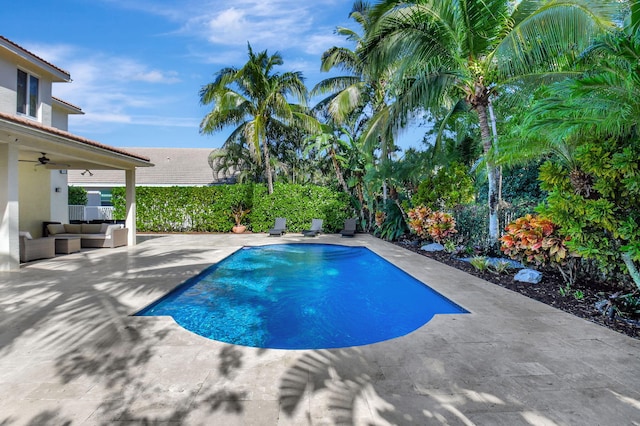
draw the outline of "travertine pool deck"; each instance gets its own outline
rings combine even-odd
[[[139,236],[140,243],[133,247],[88,250],[26,265],[18,272],[0,273],[0,425],[304,425],[640,425],[640,342],[588,322],[365,234],[349,239],[329,234],[309,239],[293,233],[277,239],[261,234]],[[219,261],[242,246],[289,242],[330,243],[366,246],[472,312],[465,315],[440,315],[409,335],[381,343],[338,350],[266,350],[232,345],[205,339],[179,327],[170,317],[132,317],[133,313],[213,263]]]

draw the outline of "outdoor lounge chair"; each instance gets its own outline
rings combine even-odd
[[[280,236],[285,232],[286,224],[286,218],[276,218],[274,227],[268,231],[270,236]]]
[[[352,237],[355,235],[356,229],[356,219],[352,218],[353,219],[346,219],[344,223],[344,229],[340,231],[341,235],[343,236]]]
[[[321,231],[322,230],[323,220],[321,219],[312,219],[311,229],[307,230],[302,230],[302,234],[307,237],[314,237],[318,235]]]
[[[55,257],[55,238],[42,238],[32,239],[29,233],[25,233],[19,237],[19,242],[20,262],[28,262],[33,260],[51,258]]]

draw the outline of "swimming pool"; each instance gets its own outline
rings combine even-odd
[[[352,247],[324,244],[278,244],[258,247],[245,247],[190,279],[162,298],[136,314],[143,316],[171,316],[183,327],[205,337],[229,343],[262,348],[299,349],[337,348],[369,344],[405,335],[415,330],[427,322],[436,314],[456,314],[469,312],[364,247]]]

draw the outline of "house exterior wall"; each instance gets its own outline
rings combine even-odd
[[[9,62],[0,56],[0,111],[9,114],[15,114],[16,110],[16,82],[17,84],[16,75],[17,73],[15,64]],[[13,79],[10,78],[13,74]]]
[[[50,192],[51,184],[51,171],[43,167],[37,167],[30,163],[19,163],[19,181],[19,226],[21,231],[29,231],[34,238],[38,238],[42,236],[42,222],[50,220],[51,204],[52,197]]]
[[[21,231],[29,231],[34,238],[42,236],[42,221],[52,221],[68,222],[68,201],[67,174],[62,174],[57,170],[51,170],[34,166],[29,163],[20,163],[18,170],[19,194],[19,227]],[[17,113],[17,70],[20,69],[39,79],[38,96],[39,100],[37,117],[33,119],[44,125],[68,131],[68,112],[62,109],[53,107],[52,92],[53,79],[47,73],[34,64],[0,48],[0,111],[8,114],[17,115],[27,118],[32,118]],[[57,187],[61,192],[55,192]]]
[[[68,113],[58,108],[52,107],[52,122],[51,126],[68,132]]]
[[[50,216],[49,221],[56,221],[64,223],[69,223],[68,192],[67,176],[66,171],[55,170],[50,172],[51,179],[50,186],[51,203]]]
[[[37,121],[48,126],[52,126],[52,82],[51,78],[45,75],[34,66],[25,61],[19,61],[13,60],[0,50],[0,111],[10,114],[16,114],[17,69],[21,69],[39,78],[39,104]]]

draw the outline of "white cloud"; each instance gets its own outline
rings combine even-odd
[[[347,46],[348,44],[344,37],[329,33],[327,34],[319,34],[311,35],[307,40],[307,42],[304,47],[304,51],[308,54],[313,55],[317,55],[319,61],[322,54],[328,49],[334,46]]]
[[[169,117],[154,117],[141,115],[141,111],[154,110],[158,105],[171,104],[171,95],[164,94],[163,90],[151,89],[155,86],[176,84],[181,81],[176,71],[164,71],[149,66],[135,59],[119,56],[114,56],[68,45],[28,45],[27,49],[50,62],[65,69],[71,74],[72,80],[70,84],[55,83],[53,87],[53,95],[82,108],[85,114],[72,119],[81,128],[88,128],[94,123],[141,124],[158,124],[181,127],[192,126],[195,120]]]

